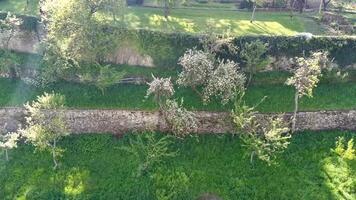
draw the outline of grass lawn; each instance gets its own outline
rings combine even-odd
[[[165,31],[184,32],[197,33],[206,31],[225,32],[229,32],[235,35],[252,35],[256,34],[277,35],[293,35],[299,32],[311,32],[315,34],[320,34],[320,26],[315,22],[300,15],[296,15],[292,20],[287,12],[256,12],[256,20],[254,23],[250,23],[251,12],[235,11],[226,11],[217,9],[211,10],[176,9],[172,11],[171,16],[166,20],[161,9],[136,7],[129,7],[125,17],[125,21],[128,27],[149,29]]]
[[[236,35],[266,34],[267,35],[293,35],[299,32],[311,32],[315,34],[321,34],[321,28],[315,21],[297,14],[293,19],[290,18],[288,12],[256,12],[256,20],[254,23],[250,23],[251,12],[237,11],[229,11],[218,9],[206,9],[200,10],[185,8],[187,9],[176,9],[172,10],[171,15],[168,19],[168,21],[164,18],[162,9],[138,7],[130,7],[126,10],[125,19],[125,24],[131,28],[139,28],[173,32],[182,32],[197,33],[209,30],[213,30],[220,33],[223,32],[229,32]],[[38,0],[30,0],[29,8],[25,12],[26,0],[4,0],[0,2],[0,11],[10,11],[16,13],[23,14],[38,15]]]
[[[26,5],[26,0],[1,0],[0,3],[0,11],[9,11],[18,14],[37,15],[38,15],[39,12],[38,5],[39,0],[27,0],[29,1],[28,8]]]
[[[70,136],[62,140],[58,145],[65,149],[59,170],[53,172],[51,156],[48,152],[35,152],[32,146],[22,144],[16,149],[9,152],[10,160],[7,164],[0,158],[0,200],[21,199],[86,199],[129,199],[157,199],[157,195],[172,188],[177,192],[174,199],[194,199],[202,193],[212,193],[229,200],[242,199],[302,199],[306,200],[345,199],[356,199],[356,160],[347,161],[341,158],[331,151],[338,136],[344,136],[348,139],[356,136],[356,132],[325,132],[321,134],[313,132],[305,132],[294,135],[288,150],[277,157],[278,165],[269,166],[258,160],[254,162],[254,168],[249,162],[249,158],[238,137],[209,135],[192,137],[182,140],[177,138],[169,150],[179,152],[177,157],[167,159],[152,168],[149,173],[143,176],[135,176],[140,162],[135,157],[122,149],[134,135],[127,135],[122,139],[117,139],[110,135],[92,135]],[[177,184],[181,177],[183,177],[184,185]],[[163,177],[169,177],[165,182]]]
[[[64,82],[51,85],[44,89],[36,89],[25,84],[21,81],[14,81],[7,79],[0,79],[0,106],[20,106],[28,100],[33,100],[36,96],[41,94],[45,91],[49,92],[54,91],[62,94],[66,96],[66,101],[68,106],[74,108],[106,108],[135,109],[152,110],[157,108],[151,98],[145,99],[147,85],[141,85],[121,84],[108,88],[104,94],[94,86],[80,84],[66,83]],[[329,84],[320,84],[315,91],[314,98],[302,98],[300,102],[300,110],[322,110],[345,109],[356,109],[356,84],[352,82],[347,83]],[[256,109],[262,112],[287,112],[293,110],[293,101],[294,90],[290,87],[283,85],[266,85],[253,85],[248,89],[246,99],[248,104],[253,105],[260,101],[266,95],[267,99]],[[225,110],[230,111],[232,107],[228,105],[222,108],[220,104],[214,101],[207,105],[203,105],[198,96],[192,90],[185,88],[176,88],[176,97],[180,98],[184,97],[184,102],[189,109],[198,110],[214,110],[212,111]]]

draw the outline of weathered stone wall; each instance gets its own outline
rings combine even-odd
[[[73,109],[65,112],[66,121],[72,133],[109,133],[118,134],[129,131],[156,130],[167,131],[167,126],[159,112],[120,110],[77,110]],[[349,111],[330,111],[308,112],[302,112],[298,113],[297,128],[299,130],[356,130],[356,109]],[[224,133],[233,131],[233,126],[230,120],[229,113],[219,112],[196,112],[199,121],[197,133]],[[20,108],[2,108],[0,111],[0,129],[8,131],[12,131],[16,130],[19,124],[23,124],[24,120],[24,110]],[[275,116],[275,114],[259,114],[258,118],[264,122],[269,116]],[[290,119],[291,113],[282,115],[285,120]]]

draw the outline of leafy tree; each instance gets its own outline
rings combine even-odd
[[[261,124],[261,121],[258,120],[255,110],[256,106],[252,107],[247,106],[243,100],[243,93],[240,98],[235,102],[235,108],[232,114],[233,122],[234,122],[242,140],[244,142],[245,146],[250,154],[250,161],[253,165],[254,156],[256,156],[263,161],[270,165],[275,163],[275,159],[277,154],[282,152],[287,148],[289,144],[289,140],[291,136],[288,134],[289,130],[283,121],[283,119],[278,117],[268,119],[267,124]]]
[[[26,125],[25,129],[20,130],[21,135],[25,137],[27,141],[34,145],[37,149],[42,150],[50,150],[52,153],[52,157],[54,165],[54,169],[58,167],[57,154],[60,150],[57,144],[58,140],[63,137],[69,134],[66,125],[64,121],[63,110],[65,108],[64,103],[65,99],[63,95],[58,94],[54,93],[45,93],[41,96],[37,97],[37,100],[30,103],[25,103],[25,108],[28,115],[26,118]]]
[[[167,19],[170,14],[171,10],[176,4],[179,1],[177,0],[158,0],[159,3],[163,4],[163,13],[165,18]]]
[[[204,102],[209,102],[212,96],[217,96],[221,98],[221,103],[224,105],[234,98],[239,91],[244,91],[245,77],[244,75],[236,70],[240,68],[235,62],[227,60],[226,62],[220,61],[218,65],[215,70],[211,73],[203,90],[203,98]]]
[[[19,141],[20,134],[19,134],[15,132],[11,132],[9,133],[4,135],[0,135],[0,149],[3,149],[5,152],[5,158],[7,162],[9,160],[8,151],[9,150],[17,147],[18,139]]]
[[[174,90],[172,82],[170,77],[168,78],[157,78],[152,75],[153,79],[153,81],[149,83],[148,82],[149,87],[147,91],[146,98],[147,98],[151,95],[155,96],[154,97],[154,99],[159,106],[162,112],[164,109],[165,103],[168,98],[172,97],[175,91]]]
[[[166,121],[170,131],[177,137],[183,137],[187,135],[196,130],[196,121],[195,114],[187,110],[183,107],[183,101],[179,104],[174,100],[170,99],[174,94],[174,88],[170,78],[157,78],[152,75],[153,79],[152,83],[148,83],[149,86],[146,97],[147,98],[152,95],[154,96],[154,100],[159,106],[165,120]]]
[[[106,0],[107,2],[105,6],[105,10],[112,14],[112,15],[114,22],[117,22],[117,14],[119,14],[120,20],[121,21],[123,22],[124,21],[124,17],[126,5],[126,1],[120,0]]]
[[[186,87],[190,87],[201,96],[203,95],[197,90],[198,86],[204,85],[210,76],[214,69],[214,62],[211,58],[209,53],[201,50],[192,49],[188,49],[183,56],[179,58],[179,63],[177,63],[183,67],[182,72],[179,74],[177,82],[178,84]]]
[[[292,121],[292,132],[295,132],[296,120],[298,109],[298,104],[299,98],[305,96],[312,97],[313,90],[317,85],[322,74],[322,69],[325,68],[328,60],[327,53],[317,52],[312,54],[309,58],[300,57],[296,59],[295,63],[297,67],[292,78],[291,76],[286,82],[287,85],[291,85],[295,87],[296,91],[295,92],[295,107],[293,116]]]
[[[146,134],[139,134],[132,138],[130,138],[128,146],[121,148],[125,151],[130,153],[134,155],[138,161],[139,165],[138,169],[137,176],[141,176],[146,174],[150,172],[167,158],[174,157],[179,153],[171,150],[170,147],[172,144],[172,139],[168,136],[161,137],[159,138],[156,134],[152,133],[148,133]]]
[[[110,65],[107,65],[103,67],[100,67],[100,71],[98,76],[96,80],[95,79],[95,84],[102,92],[103,95],[104,93],[106,88],[107,88],[117,83],[118,83],[119,80],[122,80],[126,73],[127,72],[119,72],[115,71],[110,68]]]
[[[43,44],[44,63],[47,68],[55,68],[53,69],[46,69],[43,73],[55,73],[61,75],[68,69],[79,68],[84,65],[89,65],[94,63],[99,66],[103,64],[109,51],[115,48],[115,43],[111,42],[118,36],[119,32],[106,26],[105,21],[108,25],[110,22],[104,20],[108,18],[99,19],[98,15],[101,13],[114,12],[118,12],[117,8],[122,0],[60,0],[56,1],[50,0],[43,0],[41,4],[41,11],[47,34]],[[56,75],[48,75],[44,77],[54,78]]]
[[[248,78],[247,86],[251,82],[252,76],[256,74],[256,73],[264,68],[268,63],[269,59],[264,57],[267,51],[268,45],[267,43],[264,43],[259,40],[248,43],[246,43],[241,51],[240,55],[243,60],[244,58],[244,60],[246,64],[246,71],[247,71],[249,75],[249,80]]]
[[[205,51],[193,49],[188,49],[185,53],[179,60],[179,63],[182,67],[182,71],[179,75],[177,82],[178,84],[186,87],[189,86],[197,93],[201,96],[205,103],[209,101],[212,96],[216,96],[221,98],[222,105],[226,103],[234,98],[236,93],[244,89],[241,84],[245,82],[245,77],[242,73],[238,71],[238,65],[232,61],[226,60],[217,60],[209,51],[205,50]],[[200,93],[196,87],[203,87],[203,93]]]
[[[5,19],[0,19],[0,34],[4,35],[3,41],[3,45],[2,43],[3,48],[0,52],[0,70],[6,73],[8,73],[11,78],[15,78],[17,76],[17,72],[19,65],[19,60],[17,56],[13,53],[11,51],[9,48],[10,42],[13,38],[15,34],[15,32],[18,28],[23,22],[22,20],[18,18],[14,15],[9,12],[8,12]]]

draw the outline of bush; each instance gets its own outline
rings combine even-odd
[[[37,30],[37,26],[39,22],[39,19],[33,16],[21,15],[17,15],[18,18],[22,19],[23,23],[20,25],[20,29],[22,30],[29,31],[35,31]],[[0,19],[5,19],[7,15],[7,13],[5,12],[1,12],[0,10]]]
[[[328,36],[316,36],[309,38],[302,36],[241,36],[234,39],[233,43],[241,50],[245,44],[258,40],[269,44],[267,54],[270,56],[280,57],[281,56],[292,57],[301,56],[306,53],[307,57],[311,52],[320,51],[327,51],[330,53],[329,57],[334,59],[340,66],[346,66],[356,62],[356,55],[351,55],[350,52],[356,52],[356,38],[353,37],[341,36],[332,37]],[[129,41],[135,45],[142,53],[149,55],[153,58],[155,65],[161,67],[177,67],[177,61],[179,57],[183,55],[185,51],[189,48],[197,47],[199,50],[202,46],[199,36],[185,33],[166,33],[147,30],[122,30],[123,34],[131,36]],[[233,52],[223,49],[225,50],[217,54],[218,56],[225,59],[229,59],[239,63],[242,63],[240,52]]]

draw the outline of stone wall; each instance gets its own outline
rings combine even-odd
[[[167,126],[159,112],[140,111],[120,110],[77,110],[73,109],[65,112],[66,121],[72,133],[107,133],[120,134],[129,131],[156,130],[163,131],[167,131]],[[308,112],[302,112],[298,113],[297,130],[356,130],[356,109],[349,111],[330,111]],[[197,133],[224,133],[233,131],[233,126],[230,120],[229,113],[219,112],[196,112],[199,121]],[[0,129],[8,131],[15,131],[19,124],[23,124],[24,120],[24,110],[20,108],[2,108],[0,111]],[[258,117],[261,121],[266,121],[267,117],[276,116],[276,114],[259,114]],[[285,120],[290,119],[291,113],[282,115]],[[49,114],[53,114],[51,111]]]

